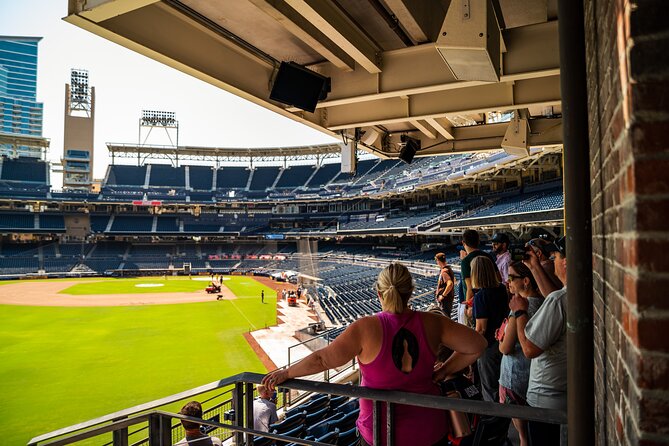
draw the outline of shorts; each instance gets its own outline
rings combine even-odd
[[[502,404],[507,404],[523,406],[528,406],[528,405],[524,397],[516,393],[512,390],[507,388],[500,385],[499,388],[499,402]]]

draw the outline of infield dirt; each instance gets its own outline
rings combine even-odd
[[[114,294],[76,295],[59,294],[59,292],[81,282],[75,281],[43,282],[20,282],[3,285],[0,289],[0,304],[34,306],[56,306],[60,307],[107,306],[156,305],[190,303],[211,301],[217,299],[217,294],[208,294],[203,290],[192,292],[164,292],[133,294]],[[228,300],[237,298],[224,284],[221,291],[222,298]],[[111,290],[113,287],[113,281],[108,281]]]

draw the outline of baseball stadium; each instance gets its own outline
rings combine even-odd
[[[97,100],[86,69],[72,69],[66,86],[63,147],[54,147],[41,132],[42,107],[23,77],[36,66],[38,38],[0,36],[0,308],[0,443],[11,445],[380,445],[660,445],[668,439],[656,401],[666,383],[666,345],[645,328],[642,304],[657,309],[665,305],[642,294],[640,280],[667,274],[657,249],[640,249],[646,229],[664,240],[662,210],[643,214],[638,208],[667,182],[654,169],[648,178],[634,173],[640,134],[633,127],[648,117],[632,92],[647,79],[632,57],[636,27],[653,21],[634,21],[646,5],[599,7],[600,1],[269,0],[69,0],[66,22],[325,134],[337,143],[259,147],[198,146],[179,143],[179,121],[175,112],[145,109],[138,118],[139,140],[94,145]],[[616,21],[632,24],[615,57],[596,23]],[[629,75],[603,82],[593,63],[627,63]],[[527,374],[522,392],[506,383],[509,362],[513,355]],[[646,130],[644,143],[653,148],[667,142],[664,132]],[[94,177],[94,160],[106,151],[104,177]],[[605,97],[625,82],[617,107]],[[155,134],[166,135],[170,144],[154,142]],[[59,164],[48,153],[63,150]]]

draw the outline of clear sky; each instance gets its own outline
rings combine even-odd
[[[49,159],[56,161],[61,158],[63,139],[64,86],[69,80],[71,67],[89,70],[90,84],[96,87],[95,165],[94,176],[99,179],[104,175],[109,159],[105,142],[137,143],[138,139],[138,120],[143,109],[174,111],[180,125],[179,144],[190,145],[232,147],[266,147],[315,144],[337,142],[333,138],[269,111],[217,88],[67,23],[61,19],[67,14],[67,0],[0,0],[0,35],[42,36],[38,51],[38,101],[44,102],[44,121],[43,136],[51,140]],[[52,185],[58,189],[62,181],[58,175],[52,175]]]

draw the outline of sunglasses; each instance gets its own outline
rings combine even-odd
[[[521,279],[525,277],[523,276],[511,274],[508,274],[508,281],[512,281],[517,279]]]

